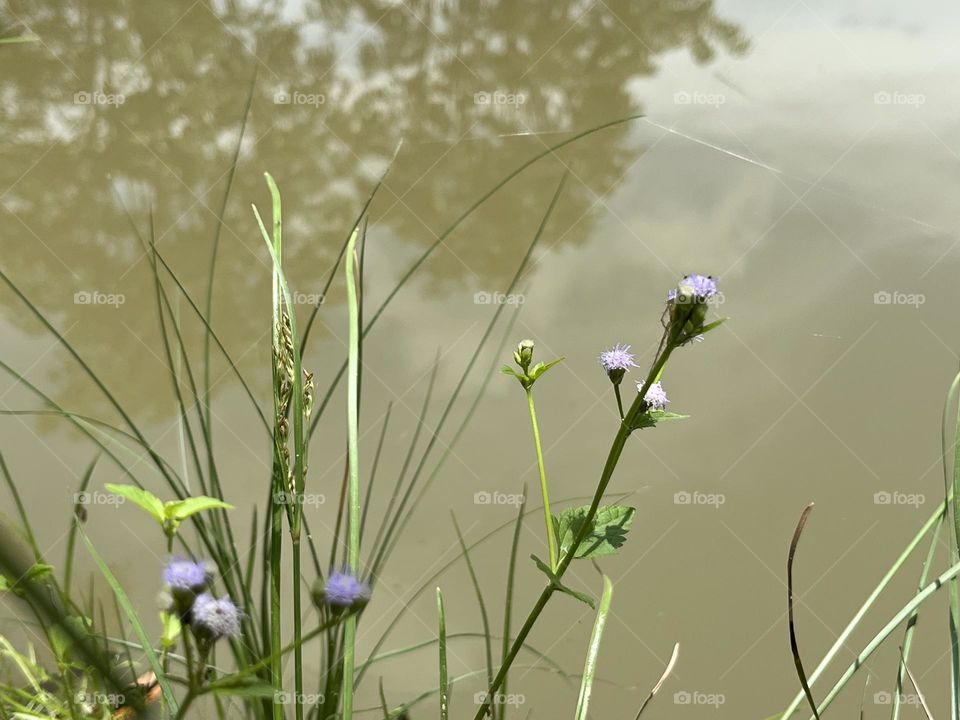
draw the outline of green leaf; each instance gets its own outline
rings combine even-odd
[[[665,421],[688,419],[691,416],[660,410],[652,410],[643,413],[635,419],[632,429],[640,429],[654,427],[660,422]]]
[[[177,501],[171,501],[164,504],[163,509],[164,518],[168,520],[172,520],[178,523],[192,515],[200,512],[212,509],[233,509],[234,506],[218,499],[205,496],[196,496]]]
[[[158,523],[162,524],[165,518],[164,511],[164,506],[160,499],[148,491],[132,485],[121,485],[108,483],[104,486],[108,491],[124,498],[132,502],[150,513]]]
[[[586,604],[591,608],[595,608],[594,600],[588,595],[572,589],[564,585],[548,565],[535,555],[530,555],[537,566],[547,577],[552,587],[556,590],[566,594]]]
[[[182,626],[178,617],[174,614],[166,612],[161,612],[160,615],[162,625],[161,646],[168,650],[175,646],[178,638],[182,631]]]
[[[537,379],[547,371],[564,360],[565,358],[561,357],[546,364],[542,362],[537,363],[534,367],[529,370],[528,374],[531,379],[535,381]]]
[[[575,720],[587,720],[589,703],[596,670],[600,644],[612,601],[613,585],[607,576],[603,575],[603,589],[600,603],[593,629],[588,653],[585,661],[579,697],[575,716]]]
[[[615,554],[625,541],[627,533],[635,515],[635,509],[627,506],[613,505],[599,508],[587,534],[575,553],[575,558],[592,558]],[[589,513],[589,506],[565,509],[556,520],[557,537],[561,555],[565,555],[573,545],[584,524]]]

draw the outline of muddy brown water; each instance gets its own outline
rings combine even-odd
[[[719,275],[729,325],[679,354],[664,379],[674,410],[693,416],[632,439],[611,489],[631,493],[637,519],[621,554],[601,563],[617,585],[592,704],[595,717],[632,717],[679,640],[681,663],[650,710],[651,717],[766,717],[784,706],[798,689],[787,638],[785,565],[791,531],[804,505],[816,501],[797,560],[799,644],[810,670],[942,495],[939,430],[942,399],[958,362],[958,242],[957,9],[941,3],[776,2],[497,2],[82,3],[6,2],[0,20],[38,34],[36,44],[0,46],[2,269],[70,340],[174,466],[184,466],[184,450],[159,332],[149,264],[135,233],[148,234],[151,210],[159,248],[200,302],[250,80],[257,74],[252,108],[220,236],[212,321],[266,410],[269,396],[269,266],[249,206],[269,207],[262,172],[271,171],[284,193],[285,262],[304,314],[319,294],[348,227],[402,138],[400,153],[368,216],[367,302],[375,308],[415,259],[470,204],[519,163],[572,133],[631,114],[645,114],[548,156],[496,195],[440,246],[386,311],[367,343],[362,426],[364,468],[369,468],[387,402],[394,406],[372,517],[381,513],[418,418],[433,356],[442,355],[428,435],[499,301],[519,310],[512,336],[534,338],[541,357],[567,356],[536,388],[554,502],[591,493],[616,426],[615,403],[595,358],[605,346],[625,341],[647,361],[655,348],[664,293],[685,271]],[[400,606],[453,552],[452,509],[470,541],[513,516],[512,498],[525,483],[536,498],[536,468],[522,392],[498,374],[403,538],[361,629],[364,655]],[[95,449],[60,419],[17,416],[0,420],[3,450],[54,565],[61,561],[74,488]],[[116,411],[10,291],[0,292],[3,359],[69,410],[116,422]],[[215,444],[226,489],[241,528],[267,483],[270,447],[240,386],[215,350],[212,373]],[[91,505],[87,528],[153,628],[162,539],[133,507]],[[344,462],[343,386],[339,387],[313,444],[309,490],[326,499],[307,508],[324,554]],[[940,596],[922,613],[911,667],[937,716],[948,714],[946,612]],[[593,615],[568,597],[556,598],[530,640],[574,675],[580,672]],[[577,688],[525,655],[511,682],[513,717],[573,715]],[[376,675],[396,704],[436,685],[436,654],[429,648],[380,666],[361,689],[361,707],[376,704]],[[342,282],[337,281],[318,318],[307,363],[324,391],[344,356],[346,328]],[[882,718],[896,668],[898,633],[851,683],[834,713],[855,713],[867,675],[866,716]],[[500,625],[508,536],[502,533],[474,554],[495,627]],[[461,563],[441,576],[451,631],[479,631],[481,619]],[[919,575],[919,556],[838,656],[845,664],[908,598]],[[539,517],[532,515],[522,534],[516,624],[542,584],[526,556],[546,553]],[[394,649],[434,636],[436,606],[427,591],[385,645]],[[561,200],[513,296],[503,294],[564,171],[570,173]],[[482,644],[463,639],[450,651],[452,675],[483,668]],[[42,407],[37,399],[4,375],[0,403],[5,410]],[[457,686],[454,714],[470,715],[481,679]],[[191,357],[202,357],[202,330],[179,302]],[[578,585],[597,593],[600,577],[585,563],[570,573]],[[490,346],[463,391],[472,399],[493,359]],[[148,463],[126,452],[145,484],[163,490]],[[101,461],[93,489],[123,476]],[[442,450],[468,404],[463,402],[439,437]],[[428,702],[413,717],[436,712]]]

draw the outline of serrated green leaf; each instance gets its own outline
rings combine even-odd
[[[233,509],[234,506],[218,499],[205,496],[197,496],[175,501],[169,501],[163,505],[163,514],[165,519],[180,522],[185,519],[196,513],[212,509]]]
[[[625,541],[627,533],[635,515],[635,509],[627,506],[613,505],[599,508],[593,520],[589,531],[575,553],[575,558],[592,558],[615,554]],[[556,528],[558,543],[561,555],[565,555],[570,549],[581,530],[589,512],[589,506],[565,509],[557,519]]]
[[[150,513],[158,523],[163,523],[165,517],[164,512],[164,506],[160,499],[148,491],[132,485],[126,485],[112,484],[108,483],[104,487],[110,492],[120,496],[132,502]]]

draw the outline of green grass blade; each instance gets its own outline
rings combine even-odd
[[[128,619],[152,670],[156,675],[169,712],[171,716],[176,716],[178,712],[178,706],[174,695],[152,645],[141,623],[137,614],[122,587],[93,545],[81,527],[77,530],[87,549],[112,591]]]
[[[438,638],[439,672],[440,712],[440,720],[449,720],[449,689],[447,659],[446,623],[443,596],[439,586],[436,591],[438,615]]]
[[[483,632],[488,686],[492,684],[493,676],[493,662],[490,626],[486,606],[481,588],[467,547],[455,515],[451,512],[453,523],[469,575],[477,600]],[[491,716],[495,720],[498,712],[494,711]]]
[[[348,245],[345,264],[349,322],[349,357],[347,415],[349,482],[348,505],[348,569],[355,576],[359,573],[360,551],[360,506],[358,429],[359,407],[359,362],[360,324],[358,298],[358,279],[356,271],[356,233]],[[346,621],[344,633],[344,650],[342,692],[343,720],[352,720],[354,700],[355,649],[357,622],[355,614]]]
[[[76,534],[78,525],[81,521],[80,514],[83,508],[77,496],[74,506],[69,528],[64,565],[63,588],[63,598],[70,598],[72,576],[73,572]],[[77,492],[78,496],[86,491],[89,485],[99,459],[97,454],[88,466],[83,476]]]
[[[904,681],[904,669],[909,659],[913,642],[915,627],[918,621],[919,614],[915,611],[908,620],[901,653],[903,662],[899,669],[895,686],[896,690],[892,698],[892,720],[899,720]],[[917,587],[917,593],[921,592],[926,585],[928,575],[933,563],[934,556],[938,546],[939,535],[943,525],[943,515],[941,515],[934,529],[928,551],[921,572]]]
[[[844,629],[838,636],[819,664],[807,677],[811,686],[815,684],[826,668],[839,653],[884,589],[886,588],[922,541],[933,529],[944,512],[945,504],[941,503],[937,509],[930,517],[913,538],[867,598]],[[805,696],[802,689],[780,716],[782,720],[790,718],[804,700]]]
[[[500,663],[503,664],[509,652],[511,641],[511,633],[514,587],[520,534],[526,503],[527,487],[525,483],[521,494],[522,500],[518,510],[511,542],[511,547],[508,565],[504,606],[503,632]],[[509,676],[505,675],[502,685],[502,691],[505,697],[508,693],[508,682]],[[500,708],[500,719],[505,720],[508,705],[503,704]]]
[[[596,670],[600,644],[611,605],[613,593],[613,584],[607,576],[603,574],[603,588],[592,633],[587,656],[585,660],[583,673],[577,707],[575,716],[576,720],[587,720],[589,703]]]
[[[929,584],[898,612],[894,616],[867,644],[856,656],[854,660],[846,669],[834,686],[817,707],[821,716],[851,678],[864,664],[884,641],[927,600],[938,590],[960,574],[960,563],[957,563],[938,576],[933,582]]]
[[[543,150],[521,164],[499,181],[455,219],[418,258],[393,288],[364,327],[363,334],[367,335],[397,294],[428,258],[462,223],[497,192],[530,167],[544,158],[552,155],[557,151],[586,137],[601,131],[642,118],[643,114],[637,114],[601,124],[580,132]],[[310,435],[314,432],[319,418],[331,398],[336,387],[347,368],[347,364],[343,363],[319,405],[317,413],[310,427]]]
[[[375,479],[376,479],[382,451],[390,420],[393,404],[392,400],[388,402],[376,449],[372,463],[370,475],[367,485],[367,490],[365,494],[361,522],[361,543],[362,543],[365,531],[370,503],[373,496]]]
[[[461,392],[493,330],[496,323],[505,308],[505,304],[500,304],[495,311],[476,348],[459,379],[428,442],[414,475],[414,483],[420,478],[438,437],[459,397]],[[472,414],[474,408],[470,409],[465,420],[451,442],[447,444],[437,464],[426,480],[409,512],[401,520],[401,514],[404,510],[403,503],[391,523],[389,534],[395,538],[399,537],[426,491],[429,489],[459,438],[461,433]],[[564,173],[559,181],[546,211],[542,217],[539,226],[508,287],[505,294],[509,295],[516,287],[534,249],[539,242],[557,204],[568,175]],[[389,548],[380,564],[385,564],[390,552]],[[399,528],[394,535],[392,527],[398,523]],[[374,567],[375,574],[379,567]],[[485,390],[486,384],[480,390]]]
[[[212,324],[213,297],[215,274],[224,218],[232,187],[253,99],[257,74],[255,69],[250,82],[243,115],[230,167],[228,171],[227,184],[219,210],[211,254],[206,290],[206,310],[205,314],[207,330],[204,337],[203,355],[204,383],[204,404],[200,406],[205,410],[208,433],[207,441],[212,455],[212,423],[210,401],[211,386],[210,373],[211,369],[210,354],[210,328]]]

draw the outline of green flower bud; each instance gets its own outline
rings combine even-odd
[[[520,342],[514,354],[514,357],[517,364],[526,372],[533,358],[534,342],[528,338]]]

